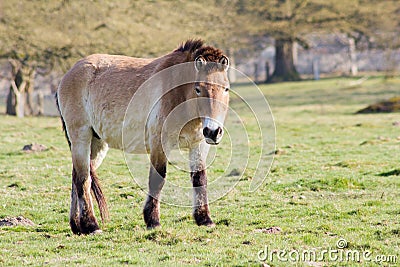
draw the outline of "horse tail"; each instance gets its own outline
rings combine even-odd
[[[109,216],[106,200],[102,191],[101,187],[100,182],[94,169],[92,164],[91,162],[90,167],[91,185],[91,189],[94,195],[98,205],[100,213],[103,223],[108,220]]]
[[[55,96],[57,109],[58,109],[62,124],[62,128],[65,134],[65,136],[67,140],[70,150],[71,148],[71,143],[66,129],[66,125],[63,117],[61,113],[60,106],[59,107],[58,93],[56,92]]]

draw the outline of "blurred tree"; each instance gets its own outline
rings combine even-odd
[[[349,56],[354,58],[354,51],[355,43],[363,38],[369,41],[379,41],[376,37],[380,33],[390,31],[398,21],[395,14],[400,11],[398,1],[394,0],[356,0],[352,1],[342,0],[333,1],[319,0],[237,0],[235,6],[239,15],[247,16],[250,22],[246,26],[251,34],[272,36],[275,40],[275,45],[276,51],[274,72],[267,82],[291,81],[301,79],[293,63],[293,45],[295,42],[307,49],[309,45],[305,37],[306,33],[317,32],[322,32],[326,33],[339,32],[348,34],[350,38],[350,47],[353,43]]]
[[[50,38],[41,40],[37,37],[46,34],[49,38],[52,32],[41,32],[42,26],[38,28],[34,27],[35,20],[29,21],[40,13],[37,8],[33,8],[33,2],[6,1],[1,3],[0,24],[0,58],[7,58],[11,66],[10,85],[7,101],[7,114],[14,115],[21,117],[25,115],[34,115],[34,108],[32,96],[33,92],[33,82],[36,70],[43,72],[48,66],[52,65],[58,60],[62,60],[62,58],[68,57],[68,48],[60,46],[55,42],[51,42]]]
[[[7,103],[7,113],[20,116],[29,115],[35,110],[32,106],[33,78],[36,73],[45,73],[55,69],[59,69],[65,72],[79,58],[95,53],[123,54],[140,57],[154,57],[170,51],[180,43],[189,38],[201,38],[212,44],[228,48],[234,47],[235,39],[229,34],[237,24],[233,16],[225,11],[228,0],[182,1],[157,0],[151,1],[140,0],[136,1],[124,0],[116,1],[106,0],[90,1],[48,0],[26,1],[12,0],[0,1],[0,58],[7,58],[12,66],[11,81]],[[238,30],[234,37],[238,37]]]

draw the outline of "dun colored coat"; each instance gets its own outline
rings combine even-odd
[[[148,228],[160,226],[159,203],[161,190],[165,182],[168,153],[163,146],[165,141],[172,147],[189,147],[190,174],[194,190],[194,207],[193,216],[198,225],[213,225],[210,215],[206,188],[207,184],[205,164],[209,146],[219,144],[223,134],[223,125],[228,108],[229,96],[229,82],[227,76],[229,61],[222,51],[210,46],[205,46],[201,40],[188,40],[171,53],[155,59],[134,58],[123,56],[94,54],[79,61],[64,76],[59,86],[56,97],[58,107],[67,139],[71,150],[73,164],[70,218],[71,229],[76,234],[85,234],[101,232],[94,213],[91,189],[96,199],[103,221],[108,217],[107,205],[96,174],[96,170],[106,155],[108,148],[123,149],[131,153],[150,153],[149,190],[143,213],[145,222]],[[162,140],[163,124],[174,109],[188,101],[196,103],[182,106],[188,114],[195,114],[193,118],[181,125],[175,136],[167,134],[168,140]],[[192,82],[169,88],[170,82],[164,82],[160,85],[138,93],[139,88],[147,81],[162,71],[170,71],[170,77],[184,75]],[[139,97],[134,113],[127,117],[126,112],[133,97]],[[177,74],[175,67],[185,63],[190,69]]]

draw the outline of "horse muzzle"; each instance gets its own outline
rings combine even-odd
[[[221,125],[217,122],[211,119],[207,118],[206,118],[204,123],[203,126],[203,134],[205,138],[206,143],[207,143],[211,145],[217,145],[221,141],[223,134],[223,129]]]

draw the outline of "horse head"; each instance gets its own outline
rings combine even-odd
[[[213,145],[217,145],[221,140],[224,133],[223,125],[227,114],[229,101],[229,92],[230,86],[228,78],[229,59],[218,49],[206,47],[197,52],[194,61],[194,67],[196,71],[196,81],[194,84],[193,93],[197,100],[197,107],[199,116],[202,120],[203,134],[207,143]]]

